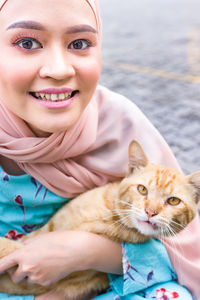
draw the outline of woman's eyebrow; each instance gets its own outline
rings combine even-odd
[[[89,25],[81,24],[82,25],[77,25],[71,26],[67,28],[66,33],[71,34],[71,33],[86,32],[91,32],[97,34],[97,30],[93,27]]]
[[[6,30],[18,28],[30,29],[37,30],[42,30],[42,31],[46,30],[44,26],[41,24],[37,22],[31,21],[18,21],[20,22],[16,22],[8,26]]]
[[[38,22],[32,21],[18,21],[20,22],[16,22],[8,26],[6,30],[18,28],[29,29],[44,31],[47,30],[43,25]],[[91,32],[97,34],[97,30],[93,27],[89,25],[85,24],[81,24],[79,25],[75,25],[67,27],[65,33],[70,34],[81,32]]]

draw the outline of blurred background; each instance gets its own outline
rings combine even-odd
[[[200,0],[99,0],[100,4],[103,26],[103,67],[100,83],[113,90],[122,94],[135,102],[162,134],[172,149],[182,168],[187,174],[200,169]]]

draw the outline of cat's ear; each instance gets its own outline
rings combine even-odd
[[[148,159],[145,154],[142,148],[138,142],[134,140],[130,143],[129,148],[129,168],[128,175],[132,174],[134,170],[141,167],[145,167],[148,163],[149,162]]]
[[[195,202],[198,203],[200,199],[200,171],[193,173],[190,175],[188,175],[188,181],[190,185],[192,185],[193,188],[195,192]]]

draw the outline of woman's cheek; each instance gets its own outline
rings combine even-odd
[[[10,62],[9,65],[7,62],[4,66],[1,62],[0,64],[1,74],[1,78],[0,80],[4,82],[5,84],[9,82],[9,84],[13,85],[17,85],[19,86],[24,85],[25,82],[30,79],[30,76],[32,72],[30,71],[30,67],[26,66],[28,65],[15,60],[15,63]]]
[[[100,57],[94,57],[96,58],[91,58],[82,62],[81,72],[83,77],[87,83],[91,83],[89,84],[91,85],[95,84],[96,85],[99,79],[101,70],[101,62]]]

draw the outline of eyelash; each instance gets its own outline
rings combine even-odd
[[[15,37],[14,41],[11,41],[12,44],[16,47],[18,47],[24,51],[33,51],[44,47],[42,45],[38,40],[38,37],[35,37],[27,35],[20,35],[16,37]],[[77,51],[83,51],[93,46],[92,42],[86,39],[76,39],[69,44],[68,48]],[[39,47],[32,49],[27,49],[20,46],[20,43],[25,42],[31,41],[36,43],[40,46]],[[82,42],[82,46],[84,42],[86,45],[84,49],[74,48],[71,47],[74,45],[78,42]]]
[[[26,51],[32,51],[28,49],[26,49],[24,48],[19,46],[20,42],[26,41],[30,41],[35,42],[40,45],[41,49],[42,47],[42,45],[39,41],[39,37],[33,34],[30,35],[30,33],[26,33],[24,32],[23,34],[19,34],[15,36],[11,39],[11,44],[16,47],[19,47],[21,50]],[[35,50],[37,49],[33,49],[31,50]]]
[[[28,38],[22,38],[13,43],[14,46],[17,46],[21,49],[25,51],[31,51],[36,50],[40,48],[43,48],[41,43],[35,39],[34,38],[30,38],[30,37]],[[20,47],[20,43],[26,42],[30,42],[30,40],[33,44],[34,42],[36,43],[40,46],[33,49],[28,49],[27,47],[27,49],[22,47],[21,45]]]
[[[92,47],[92,43],[86,39],[78,39],[76,40],[75,40],[69,44],[69,47],[71,50],[70,46],[78,42],[86,43],[86,48],[82,49],[74,49],[76,48],[72,49],[78,51],[83,51],[91,47]]]

